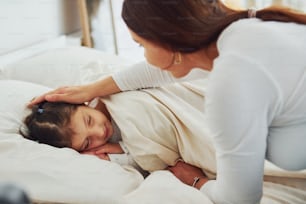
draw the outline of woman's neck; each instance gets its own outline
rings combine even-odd
[[[216,42],[214,42],[207,46],[207,47],[190,54],[185,54],[191,67],[194,68],[194,67],[204,69],[208,71],[211,71],[213,67],[213,63],[216,58],[217,58],[219,54],[217,49]]]

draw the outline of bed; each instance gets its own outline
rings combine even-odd
[[[182,183],[169,172],[163,169],[168,165],[173,164],[178,158],[182,158],[187,162],[201,167],[211,178],[215,178],[216,166],[215,168],[214,150],[211,139],[202,124],[197,124],[187,112],[202,118],[203,102],[205,98],[205,79],[198,81],[176,84],[160,88],[141,91],[133,91],[119,94],[103,99],[118,124],[124,130],[123,138],[131,142],[127,144],[136,160],[142,167],[152,173],[145,178],[135,169],[129,166],[121,166],[115,163],[103,160],[91,155],[83,155],[69,148],[56,148],[24,139],[18,132],[22,125],[22,118],[30,111],[25,108],[26,103],[35,96],[59,86],[83,84],[100,79],[110,73],[133,65],[130,61],[121,57],[84,47],[72,47],[66,46],[64,37],[60,37],[41,43],[1,56],[0,61],[0,93],[1,97],[0,116],[0,182],[14,183],[24,189],[34,203],[128,203],[212,203],[207,197],[199,191]],[[264,196],[261,203],[306,203],[306,171],[288,172],[280,169],[267,162],[265,171]],[[198,131],[203,131],[200,139]],[[173,137],[165,137],[161,135],[173,135]]]
[[[174,163],[178,158],[183,158],[187,162],[201,167],[213,179],[216,171],[213,145],[205,127],[193,120],[189,113],[202,117],[203,103],[205,99],[205,86],[206,80],[177,84],[161,88],[119,94],[103,99],[124,131],[123,138],[129,141],[128,145],[138,163],[152,173],[145,178],[135,169],[129,166],[121,166],[115,163],[103,160],[91,155],[83,155],[69,148],[57,148],[24,139],[19,133],[22,123],[22,119],[30,112],[26,107],[26,103],[36,96],[59,86],[85,84],[102,78],[110,73],[133,65],[130,60],[89,48],[67,45],[66,31],[71,31],[78,28],[79,22],[75,22],[77,18],[75,11],[77,7],[74,0],[60,1],[62,0],[30,1],[17,0],[0,2],[0,24],[3,29],[1,38],[0,57],[0,166],[0,183],[12,183],[24,189],[34,204],[46,204],[51,203],[74,204],[161,203],[172,203],[179,204],[194,203],[209,204],[213,203],[206,196],[199,191],[182,183],[168,171],[163,170],[166,166]],[[306,171],[286,172],[266,162],[263,204],[306,203]],[[17,12],[19,16],[23,16],[22,21],[18,21],[13,11]],[[199,138],[199,131],[203,133],[203,137]],[[160,135],[172,135],[172,137],[164,137]],[[203,78],[209,76],[204,73]],[[147,147],[145,152],[143,146]]]

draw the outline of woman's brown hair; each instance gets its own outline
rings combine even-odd
[[[25,118],[24,122],[27,128],[27,131],[19,131],[25,138],[41,143],[50,145],[61,148],[64,147],[71,147],[71,139],[73,132],[70,127],[71,117],[76,111],[79,105],[77,104],[71,104],[59,102],[43,102],[32,107],[31,113]]]
[[[124,0],[122,11],[122,18],[130,29],[138,35],[146,39],[156,43],[168,49],[185,53],[193,52],[207,46],[218,38],[221,32],[230,24],[240,19],[248,18],[248,10],[234,10],[227,7],[219,0]],[[295,22],[301,24],[306,24],[306,15],[292,10],[288,8],[278,7],[271,7],[256,11],[256,18],[266,21]]]

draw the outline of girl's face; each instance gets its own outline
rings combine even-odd
[[[187,66],[183,66],[183,64],[175,65],[174,63],[175,55],[174,57],[174,52],[161,46],[151,42],[143,38],[135,33],[131,30],[129,30],[132,38],[137,43],[144,48],[144,55],[148,63],[149,63],[163,70],[170,71],[173,76],[178,78],[187,75],[190,71],[192,69],[187,68]]]
[[[74,134],[72,137],[72,148],[80,152],[92,149],[102,145],[106,143],[113,134],[113,128],[111,123],[105,115],[101,112],[95,109],[85,106],[80,106],[75,113],[71,116],[71,120],[70,127],[73,130]]]

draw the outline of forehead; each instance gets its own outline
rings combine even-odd
[[[171,51],[172,53],[172,50],[170,46],[166,44],[163,44],[148,40],[140,36],[131,30],[129,29],[131,36],[135,42],[136,41],[138,43],[142,43],[140,44],[145,45],[145,47],[149,48],[148,50],[154,49],[155,50],[159,49],[160,50]]]
[[[80,150],[82,143],[84,139],[83,136],[85,132],[84,115],[84,114],[86,111],[87,110],[82,107],[84,106],[79,106],[76,111],[71,115],[70,128],[71,129],[73,133],[71,136],[71,140],[72,148],[78,150]]]
[[[76,122],[78,122],[78,118],[82,117],[84,111],[83,110],[83,106],[79,106],[72,114],[70,119],[70,123],[72,124]]]

